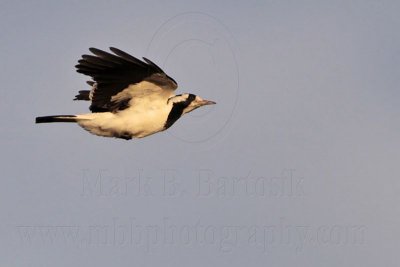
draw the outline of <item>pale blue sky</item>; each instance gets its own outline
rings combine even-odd
[[[393,1],[245,1],[241,3],[206,1],[191,3],[184,1],[143,1],[1,1],[0,6],[0,67],[1,93],[0,97],[2,177],[0,183],[0,266],[341,266],[398,266],[400,181],[399,103],[400,65],[400,2]],[[157,63],[179,83],[179,92],[191,92],[216,101],[219,105],[198,110],[182,118],[168,131],[140,140],[128,141],[96,137],[71,124],[34,125],[34,117],[43,115],[85,113],[89,105],[71,101],[78,90],[87,89],[85,77],[75,72],[74,65],[90,46],[104,49],[115,46],[138,57],[145,56]]]

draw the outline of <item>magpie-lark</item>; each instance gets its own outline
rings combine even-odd
[[[67,122],[75,122],[91,133],[99,136],[120,138],[128,140],[134,137],[141,138],[168,129],[183,115],[205,105],[216,104],[212,101],[205,100],[198,96],[188,93],[177,95],[173,94],[178,86],[176,81],[167,75],[163,70],[150,60],[143,57],[143,61],[136,58],[116,48],[110,47],[113,54],[94,48],[89,49],[94,55],[83,55],[76,66],[77,72],[91,77],[93,80],[86,82],[91,86],[91,90],[82,90],[76,95],[74,100],[82,100],[91,101],[90,109],[92,113],[77,115],[57,115],[40,117],[36,117],[36,123]]]

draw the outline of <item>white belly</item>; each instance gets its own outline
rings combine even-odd
[[[172,106],[170,105],[165,105],[164,101],[162,105],[152,105],[150,108],[147,104],[147,109],[145,109],[139,105],[121,111],[117,113],[106,112],[102,113],[93,113],[78,116],[78,124],[93,134],[102,136],[111,137],[129,136],[132,137],[141,138],[164,130],[164,126]]]
[[[121,128],[123,128],[133,136],[139,138],[147,136],[164,130],[164,126],[168,116],[171,109],[170,107],[164,104],[162,107],[156,107],[144,110],[139,107],[134,109],[127,109],[126,112],[123,111],[116,115],[116,116],[120,117],[117,120]]]

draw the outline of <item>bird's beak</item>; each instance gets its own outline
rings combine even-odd
[[[203,106],[206,105],[211,105],[216,104],[216,102],[208,100],[203,100],[199,103]]]

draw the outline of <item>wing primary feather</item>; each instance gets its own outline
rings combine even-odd
[[[117,55],[123,58],[124,59],[141,66],[145,67],[146,65],[145,63],[138,59],[125,52],[114,47],[110,47],[110,50]]]
[[[102,58],[96,56],[90,55],[82,55],[83,60],[87,61],[87,62],[108,67],[115,67],[116,65],[116,63],[108,61]]]
[[[84,54],[75,67],[77,72],[90,76],[91,80],[86,83],[93,88],[90,92],[84,91],[80,92],[75,98],[85,100],[91,100],[90,110],[93,112],[117,112],[130,106],[131,97],[135,98],[142,94],[153,94],[153,91],[134,92],[130,97],[121,97],[114,99],[113,97],[129,87],[129,86],[144,81],[153,83],[159,90],[167,89],[168,90],[177,88],[176,82],[170,77],[158,66],[153,62],[147,58],[139,59],[121,50],[114,47],[110,47],[110,53],[96,48],[88,48],[92,55]]]
[[[156,70],[158,71],[156,72],[164,73],[164,71],[158,66],[153,62],[150,60],[144,57],[143,56],[143,60],[147,63],[149,63],[147,64],[151,66]]]
[[[115,55],[109,53],[96,48],[89,48],[90,51],[94,54],[103,59],[113,62],[113,63],[122,64],[126,62],[128,62],[128,63],[130,62],[122,58]]]
[[[77,70],[78,72],[78,70],[91,72],[93,75],[98,74],[101,69],[92,67],[86,66],[79,64],[80,65],[76,65]]]
[[[99,67],[103,68],[106,67],[106,66],[92,62],[85,59],[82,59],[78,60],[78,63],[86,66]]]
[[[93,68],[99,70],[104,70],[105,68],[105,66],[96,64],[94,64],[90,62],[83,60],[79,60],[78,62],[79,64],[74,67],[79,68],[82,66],[90,68]]]

